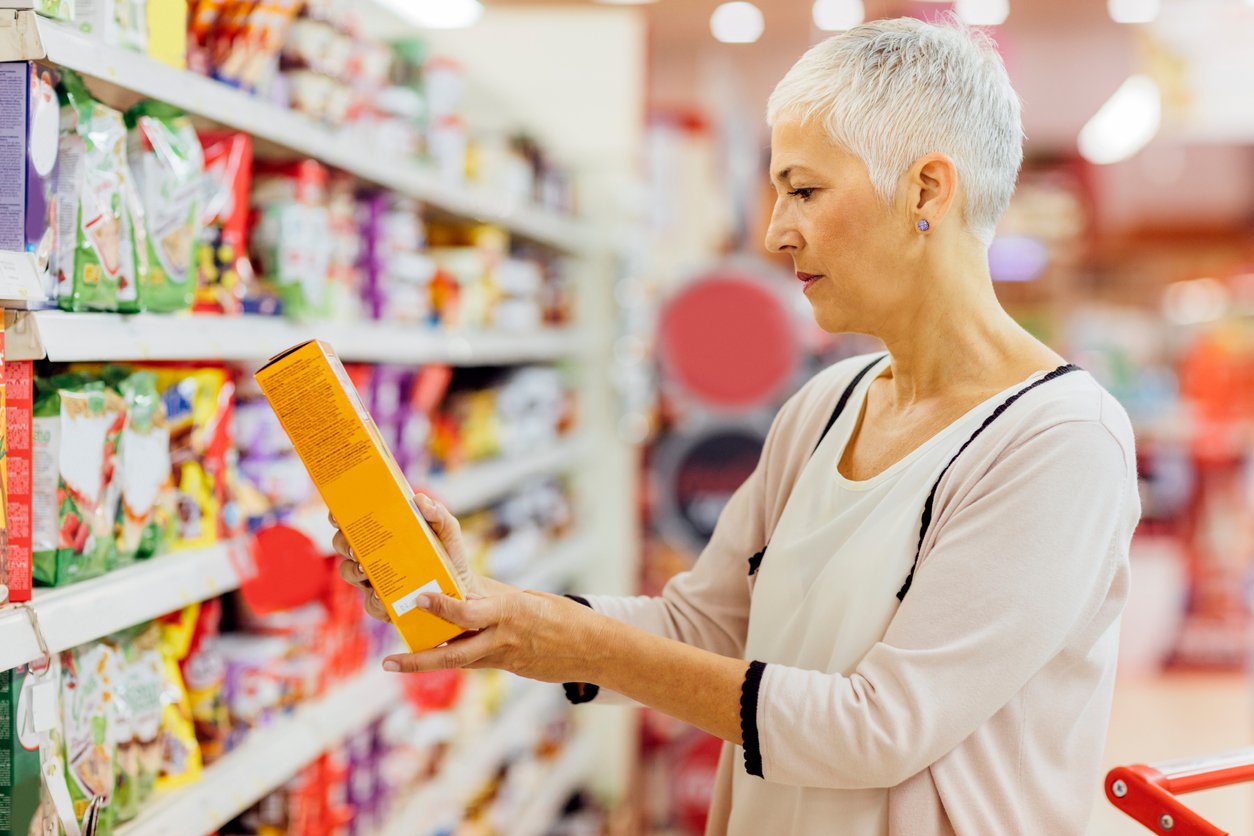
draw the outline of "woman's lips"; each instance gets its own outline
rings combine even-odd
[[[822,278],[822,275],[810,274],[798,271],[795,276],[804,283],[803,292],[806,290],[816,282]]]

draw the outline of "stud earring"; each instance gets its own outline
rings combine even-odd
[[[925,219],[921,219],[917,222],[916,226],[919,232],[925,232],[929,230],[930,226],[929,222]]]

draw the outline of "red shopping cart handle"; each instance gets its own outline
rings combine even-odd
[[[1153,765],[1140,764],[1113,768],[1106,776],[1105,793],[1112,804],[1153,832],[1175,836],[1227,836],[1227,831],[1207,821],[1176,797],[1180,794],[1254,780],[1254,747],[1205,757],[1165,762]]]

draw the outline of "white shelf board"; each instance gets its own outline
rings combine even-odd
[[[519,682],[519,692],[481,734],[457,740],[437,775],[395,810],[381,832],[386,836],[412,836],[426,832],[436,832],[441,825],[456,823],[466,804],[485,783],[511,752],[534,743],[547,713],[560,703],[561,688],[551,685],[523,680]]]
[[[588,557],[592,546],[591,538],[575,533],[559,541],[554,545],[547,555],[512,581],[506,580],[519,588],[548,592],[557,592],[572,579]]]
[[[239,587],[241,568],[251,560],[244,544],[233,541],[201,549],[181,551],[153,558],[97,578],[61,588],[35,590],[32,604],[50,653],[60,652]],[[28,615],[21,606],[0,607],[0,670],[6,670],[39,658],[40,650]]]
[[[18,12],[17,28],[27,33],[26,43],[15,37],[1,42],[0,60],[44,59],[144,96],[177,106],[188,112],[311,157],[399,193],[403,193],[446,212],[466,218],[497,223],[526,238],[572,252],[583,249],[587,239],[582,224],[568,216],[508,200],[483,189],[443,179],[432,170],[383,148],[369,130],[333,129],[313,119],[192,72],[174,68],[136,52],[104,44],[66,24],[34,16],[32,12]],[[29,32],[32,27],[38,32],[38,43],[32,43]]]
[[[581,342],[573,328],[555,328],[513,333],[462,330],[447,331],[389,322],[296,322],[276,317],[248,316],[76,313],[49,311],[8,311],[6,318],[6,356],[14,360],[48,359],[59,362],[90,361],[195,360],[262,361],[301,342],[315,338],[327,341],[346,362],[415,364],[438,363],[461,366],[508,364],[557,360],[579,354]]]
[[[567,744],[551,767],[540,786],[536,787],[532,799],[510,825],[510,836],[544,836],[558,818],[567,800],[593,772],[597,751],[595,738],[591,727],[584,727]]]
[[[141,813],[140,817],[118,829],[118,836],[170,836],[174,834],[210,833],[286,782],[337,742],[368,725],[402,698],[400,677],[375,669],[363,673],[270,726],[252,733],[241,745],[205,769],[199,781],[154,799]]]
[[[584,455],[586,445],[580,436],[560,440],[547,447],[525,455],[511,456],[467,466],[449,475],[433,478],[419,488],[426,488],[455,514],[460,514],[483,507],[509,494],[522,483],[534,478],[561,473],[573,469]]]

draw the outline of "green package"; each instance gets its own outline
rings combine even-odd
[[[151,556],[157,549],[162,535],[156,512],[162,489],[171,476],[170,439],[164,403],[157,389],[156,376],[151,372],[142,371],[129,374],[118,386],[125,404],[126,418],[119,445],[120,480],[121,492],[117,518],[118,530],[117,565],[124,565],[138,558]]]
[[[68,21],[73,18],[75,9],[74,0],[35,0],[34,9],[40,15],[56,19]]]
[[[154,793],[162,762],[161,733],[163,710],[162,696],[164,688],[164,663],[160,650],[160,627],[155,624],[149,624],[135,632],[133,639],[127,646],[125,687],[127,692],[127,700],[132,710],[132,729],[138,750],[138,800],[141,805]]]
[[[68,374],[37,380],[33,412],[32,489],[33,520],[32,525],[33,574],[37,583],[59,586],[106,573],[115,559],[117,503],[117,447],[125,420],[125,405],[120,396],[100,381],[87,381],[82,375]]]
[[[194,245],[201,232],[201,199],[204,187],[204,158],[201,143],[191,121],[182,111],[167,104],[149,101],[140,103],[126,113],[126,124],[129,129],[128,154],[131,169],[144,210],[147,268],[140,276],[138,299],[123,304],[123,310],[179,311],[191,308],[196,282],[196,267],[193,259]]]
[[[35,733],[32,720],[30,692],[35,680],[26,666],[0,672],[0,833],[4,836],[34,836],[47,832],[46,826],[56,832],[55,814],[42,784],[40,770],[39,735]]]
[[[119,699],[123,680],[121,660],[115,648],[105,641],[88,644],[62,654],[61,702],[62,726],[65,739],[65,767],[68,787],[76,818],[81,820],[95,797],[105,799],[96,833],[105,836],[113,832],[117,812],[113,804],[118,772],[119,716],[113,703]]]
[[[122,114],[96,101],[76,73],[62,70],[59,90],[62,104],[59,158],[60,170],[57,183],[58,303],[65,310],[118,310],[122,307],[133,308],[137,294],[137,276],[146,271],[147,252],[142,209],[126,157],[127,134]]]

